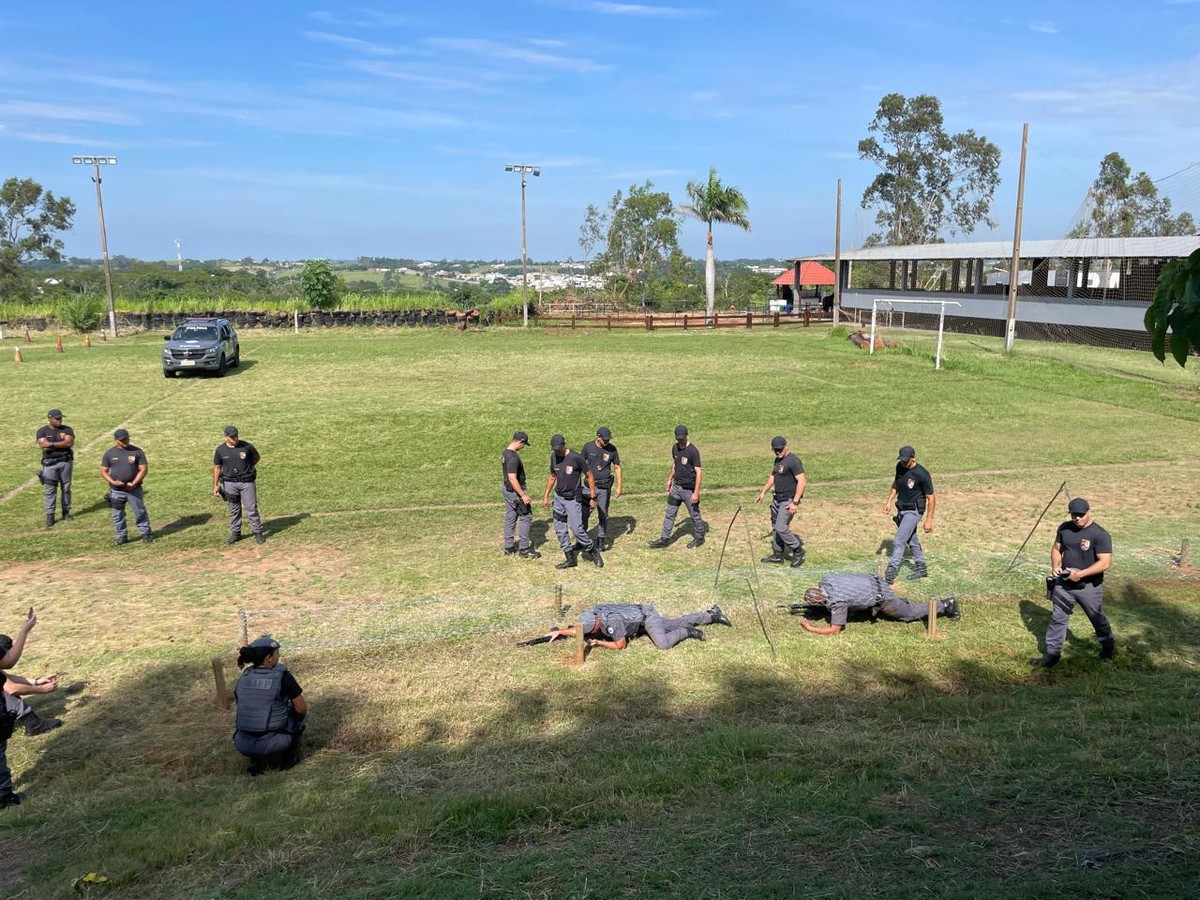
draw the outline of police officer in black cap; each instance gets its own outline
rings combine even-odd
[[[551,452],[549,472],[543,506],[549,508],[551,488],[555,490],[552,513],[554,529],[564,554],[564,561],[555,565],[559,570],[577,566],[577,553],[581,552],[599,568],[604,565],[599,547],[583,527],[580,485],[585,476],[589,492],[594,499],[596,489],[594,474],[586,465],[581,454],[568,448],[562,435],[556,434],[550,439]],[[568,526],[576,541],[573,547],[568,532]],[[587,501],[594,506],[595,499]]]
[[[772,554],[761,560],[766,563],[784,563],[788,549],[792,551],[791,567],[799,567],[803,563],[805,555],[802,540],[790,530],[790,524],[802,500],[807,481],[803,463],[795,454],[790,452],[784,436],[777,436],[772,439],[771,446],[776,458],[770,475],[756,499],[759,505],[768,491],[774,492],[771,507],[772,539]]]
[[[671,446],[672,466],[666,481],[667,502],[661,536],[648,544],[650,548],[667,547],[680,504],[685,506],[693,521],[694,537],[686,546],[693,549],[704,544],[707,525],[702,519],[699,506],[702,477],[701,455],[698,448],[689,441],[687,426],[677,424],[675,431],[676,443]]]
[[[582,512],[583,527],[587,531],[592,505],[587,501],[595,499],[594,507],[598,517],[597,540],[602,550],[611,549],[611,541],[607,539],[608,512],[610,499],[622,496],[622,472],[619,452],[613,443],[611,430],[604,425],[597,429],[595,440],[585,444],[581,452],[585,462],[594,475],[596,491],[594,495],[589,495],[585,486],[581,485],[584,489]]]
[[[1053,608],[1045,639],[1046,648],[1043,656],[1029,660],[1034,667],[1050,668],[1059,662],[1071,614],[1077,604],[1083,609],[1093,627],[1100,645],[1099,660],[1110,661],[1115,655],[1115,640],[1111,626],[1102,608],[1104,574],[1111,566],[1113,549],[1111,535],[1093,520],[1090,504],[1083,497],[1070,500],[1068,508],[1070,518],[1059,526],[1051,552],[1053,582],[1048,585],[1048,592]]]
[[[532,520],[531,498],[526,489],[526,473],[518,452],[528,444],[528,435],[523,431],[517,431],[502,455],[502,474],[503,480],[502,495],[505,505],[504,538],[504,554],[509,555],[516,553],[523,559],[539,559],[541,554],[531,546],[530,535]]]
[[[142,543],[150,543],[153,539],[150,521],[144,504],[142,484],[146,476],[148,467],[145,454],[141,449],[131,444],[129,432],[122,427],[114,431],[114,446],[105,452],[101,461],[100,473],[109,486],[108,499],[116,532],[116,544],[120,546],[128,542],[125,507],[127,503],[132,509]]]
[[[40,479],[44,487],[45,509],[45,528],[51,528],[54,524],[58,491],[61,487],[61,518],[63,522],[71,520],[72,481],[74,432],[72,428],[62,423],[63,413],[58,409],[50,409],[47,414],[48,424],[38,430],[35,437],[42,452]]]
[[[229,424],[224,430],[225,440],[215,450],[213,460],[213,494],[223,498],[228,505],[231,534],[226,543],[233,544],[241,539],[241,528],[244,509],[256,542],[260,544],[266,542],[257,503],[256,478],[256,466],[262,457],[253,445],[240,439],[237,427]]]
[[[308,707],[300,686],[294,677],[280,661],[280,644],[267,634],[240,649],[237,664],[239,668],[247,667],[240,677],[234,692],[237,705],[236,722],[233,742],[236,749],[247,758],[246,772],[253,776],[260,775],[267,767],[290,768],[298,762],[302,736],[305,729]]]
[[[893,519],[897,526],[893,542],[893,549],[884,576],[888,584],[894,584],[907,549],[911,549],[915,570],[906,580],[914,580],[927,577],[928,573],[925,558],[917,530],[924,517],[923,531],[928,534],[933,531],[936,497],[930,472],[917,462],[915,448],[905,445],[899,450],[894,481],[884,508],[885,514],[890,514],[892,502],[896,502],[896,513]]]

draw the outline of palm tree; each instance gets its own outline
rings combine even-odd
[[[749,232],[750,224],[746,216],[747,201],[739,189],[722,184],[715,167],[710,167],[707,182],[689,182],[686,187],[691,203],[680,206],[680,212],[707,223],[707,244],[705,276],[707,315],[711,317],[714,311],[715,283],[716,278],[712,231],[714,222],[729,223]]]

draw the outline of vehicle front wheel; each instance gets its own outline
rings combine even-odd
[[[232,368],[238,368],[240,364],[240,346],[235,352],[233,359],[230,361],[229,366]]]
[[[227,368],[227,362],[225,356],[222,354],[219,359],[218,365],[216,372],[217,377],[222,377],[226,374]]]
[[[172,377],[172,372],[164,367],[163,372],[163,376],[168,379]]]

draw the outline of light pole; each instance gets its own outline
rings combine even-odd
[[[102,201],[100,169],[100,165],[117,165],[117,158],[113,156],[73,156],[71,161],[75,164],[94,166],[93,180],[96,187],[96,192],[103,264],[109,315],[109,323],[113,338],[117,338],[117,331],[114,301]]]
[[[525,199],[526,175],[530,174],[536,177],[540,176],[540,170],[537,166],[522,164],[509,164],[505,166],[505,172],[518,172],[521,176],[521,226],[522,248],[522,289],[523,311],[523,327],[528,327],[527,265],[526,222],[526,203]]]

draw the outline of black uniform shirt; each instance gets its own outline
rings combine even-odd
[[[526,476],[523,463],[517,451],[506,448],[502,455],[502,467],[503,489],[509,492],[513,491],[508,475],[513,473],[522,489],[526,489]]]
[[[1093,521],[1090,525],[1081,528],[1072,521],[1066,521],[1059,525],[1056,535],[1056,541],[1062,548],[1062,564],[1063,568],[1084,569],[1095,563],[1100,553],[1112,554],[1112,539],[1107,531]],[[1103,583],[1104,572],[1080,578],[1077,583],[1082,584],[1098,585]]]
[[[790,452],[781,459],[777,459],[773,468],[774,480],[773,490],[775,498],[779,500],[794,498],[799,475],[805,472],[802,462],[795,454]]]
[[[701,458],[699,450],[695,445],[690,443],[685,447],[681,449],[676,441],[672,446],[672,456],[674,463],[673,483],[683,488],[694,488],[696,481],[695,469],[701,466]]]
[[[255,467],[261,457],[253,445],[245,441],[238,440],[233,448],[224,442],[217,447],[214,453],[213,464],[221,467],[221,480],[232,482],[253,482],[257,479]]]
[[[926,497],[934,493],[934,489],[930,473],[919,463],[910,468],[903,468],[898,465],[894,486],[897,492],[896,500],[897,508],[901,510],[909,510],[916,509],[923,514],[926,507]]]
[[[48,425],[44,426],[37,431],[35,439],[39,440],[45,438],[54,443],[60,442],[68,436],[74,437],[73,429],[69,426],[60,424],[57,428]],[[42,464],[49,464],[73,460],[74,453],[71,447],[65,448],[42,448]]]
[[[103,455],[101,465],[109,470],[110,477],[119,482],[130,482],[136,477],[139,466],[147,465],[146,458],[142,450],[131,444],[124,448],[114,446],[108,449]]]
[[[611,465],[620,465],[620,459],[618,450],[610,441],[604,448],[600,448],[594,440],[585,444],[581,452],[586,465],[592,470],[597,488],[611,488],[614,478],[611,469]]]
[[[581,477],[586,467],[583,457],[578,451],[570,451],[560,458],[557,453],[551,452],[549,472],[556,476],[556,492],[566,499],[575,499],[578,493]]]

